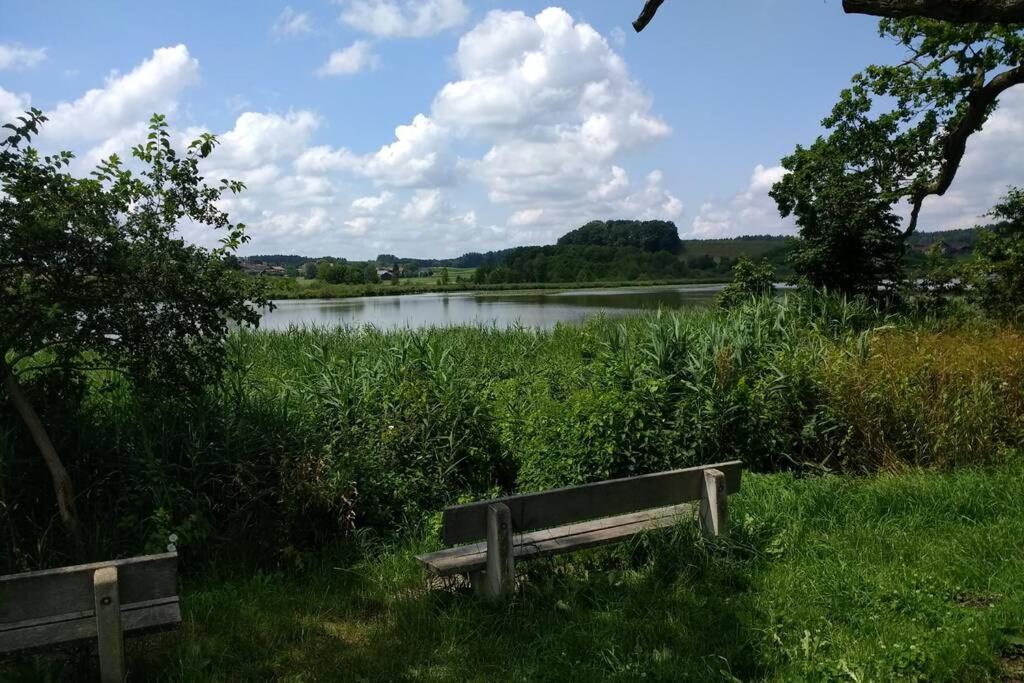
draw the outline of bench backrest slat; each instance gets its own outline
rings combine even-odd
[[[93,574],[100,567],[117,566],[120,600],[122,606],[178,596],[177,575],[177,553],[163,554],[17,574],[0,577],[0,628],[7,624],[94,610]]]
[[[699,499],[703,484],[703,470],[716,468],[725,474],[727,494],[736,493],[740,488],[742,461],[723,463],[608,481],[536,493],[525,494],[472,503],[446,509],[443,514],[442,539],[448,546],[479,541],[486,537],[486,510],[489,505],[500,502],[510,507],[513,531],[520,533],[588,520],[678,504]]]
[[[97,638],[97,621],[93,612],[67,614],[67,618],[53,617],[50,621],[42,619],[31,622],[20,622],[10,625],[0,624],[0,653],[11,652]],[[122,606],[121,615],[123,633],[127,634],[158,629],[177,624],[181,621],[180,607],[177,599],[170,598],[163,601],[153,601]]]

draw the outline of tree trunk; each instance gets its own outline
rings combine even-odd
[[[942,20],[957,23],[993,22],[1002,23],[1024,23],[1024,0],[842,0],[845,12],[896,18],[916,16]]]
[[[0,371],[3,375],[3,383],[9,398],[31,434],[39,452],[49,471],[53,485],[60,517],[64,525],[77,543],[79,539],[77,514],[75,508],[73,484],[39,416],[25,394],[14,372],[4,359],[0,357]]]

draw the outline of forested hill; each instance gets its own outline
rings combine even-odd
[[[593,221],[562,236],[557,242],[557,246],[570,245],[616,247],[634,247],[646,252],[665,251],[671,253],[679,253],[682,245],[676,224],[665,221],[644,221],[615,220],[611,221]]]

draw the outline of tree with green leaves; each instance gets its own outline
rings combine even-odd
[[[74,487],[49,432],[32,400],[28,383],[57,375],[64,384],[79,381],[92,369],[116,370],[131,379],[140,391],[168,384],[178,392],[199,388],[216,379],[226,359],[225,340],[233,324],[258,325],[260,307],[267,303],[258,283],[233,269],[232,255],[247,240],[244,224],[234,223],[217,205],[224,193],[240,193],[244,184],[226,179],[213,186],[205,184],[199,166],[218,144],[215,137],[206,133],[191,143],[183,154],[174,149],[164,117],[153,116],[146,141],[131,150],[140,171],[133,171],[115,155],[100,163],[88,178],[77,178],[68,171],[74,154],[66,151],[45,157],[29,143],[48,119],[34,108],[6,127],[12,133],[0,143],[0,368],[7,397],[25,425],[49,471],[63,524],[74,533],[76,526]],[[187,243],[177,235],[177,227],[185,222],[222,232],[219,247],[209,250]]]
[[[827,132],[807,148],[800,146],[782,162],[788,173],[771,191],[783,216],[794,216],[802,234],[793,261],[801,280],[817,286],[828,286],[847,292],[873,291],[887,279],[897,279],[905,240],[917,230],[921,208],[928,197],[945,195],[957,175],[969,137],[981,129],[997,106],[1000,94],[1024,81],[1024,28],[1017,25],[953,24],[933,19],[884,19],[880,24],[881,36],[895,40],[908,50],[908,59],[897,65],[871,66],[855,76],[823,124]],[[894,208],[901,203],[909,204],[910,216],[903,226]]]
[[[1011,321],[1024,322],[1024,191],[1020,188],[1011,188],[1006,196],[987,215],[996,220],[993,224],[982,229],[975,250],[975,260],[970,266],[971,295],[988,313]]]
[[[771,295],[774,290],[775,274],[774,269],[766,258],[757,264],[746,256],[739,256],[733,268],[733,281],[724,288],[717,298],[718,304],[724,308],[734,308],[751,299]]]
[[[873,295],[886,283],[894,283],[899,280],[904,249],[898,216],[893,212],[891,204],[880,197],[875,184],[864,173],[850,172],[830,145],[817,144],[784,160],[788,173],[773,189],[772,193],[784,217],[793,214],[800,229],[800,238],[794,242],[789,258],[796,274],[795,283],[853,295]]]

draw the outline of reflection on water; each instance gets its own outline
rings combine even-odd
[[[673,287],[514,292],[491,293],[487,292],[447,293],[326,300],[297,300],[277,301],[275,310],[263,313],[262,329],[287,329],[290,325],[307,326],[370,325],[380,328],[413,328],[460,325],[496,325],[500,327],[518,325],[548,329],[559,323],[574,323],[600,312],[613,316],[660,308],[673,309],[710,303],[723,285],[689,285]]]

